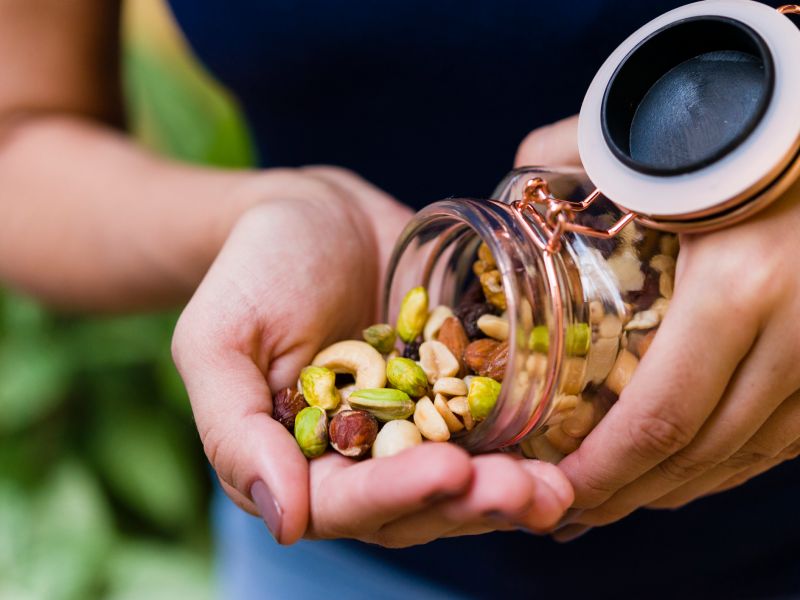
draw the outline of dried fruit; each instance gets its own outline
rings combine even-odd
[[[397,419],[406,419],[414,413],[414,401],[404,392],[396,389],[386,388],[358,390],[350,394],[348,401],[353,409],[366,411],[382,421],[389,421]]]
[[[308,405],[303,395],[295,389],[291,387],[280,389],[273,399],[273,418],[282,424],[291,432],[294,428],[295,419],[298,413]]]
[[[409,421],[403,420],[394,420],[385,424],[380,430],[372,447],[372,456],[375,458],[387,457],[395,455],[407,449],[422,443],[422,437],[417,427]]]
[[[390,325],[386,324],[375,324],[364,330],[363,335],[365,341],[382,354],[389,354],[394,348],[396,340],[396,333]]]
[[[422,342],[418,339],[405,344],[402,356],[409,359],[417,361],[419,360],[419,348]]]
[[[499,270],[495,269],[482,273],[479,277],[487,302],[502,311],[506,310],[507,306],[505,294],[501,275]]]
[[[443,417],[434,406],[431,400],[427,397],[423,397],[417,402],[414,414],[414,422],[423,437],[432,441],[439,442],[447,441],[450,437],[450,431]]]
[[[310,406],[300,411],[296,417],[295,422],[294,435],[303,454],[308,458],[314,458],[323,454],[327,448],[328,442],[328,436],[327,417],[324,410],[316,406]]]
[[[422,334],[427,317],[428,311],[428,297],[427,290],[421,285],[410,290],[405,296],[401,304],[397,320],[396,329],[398,334],[403,341],[409,342],[415,339]]]
[[[449,306],[441,305],[433,309],[430,313],[423,329],[423,340],[428,341],[436,338],[436,336],[445,320],[453,316],[453,312]]]
[[[319,407],[325,410],[333,410],[339,405],[340,399],[339,393],[336,387],[336,376],[334,372],[326,367],[312,366],[308,366],[302,369],[300,376],[300,381],[304,398],[309,405]]]
[[[331,420],[329,428],[329,437],[331,444],[336,451],[345,456],[353,458],[360,458],[369,452],[376,438],[379,429],[377,420],[367,412],[359,410],[348,410],[339,413]]]
[[[443,322],[438,334],[438,341],[447,347],[459,363],[459,370],[457,375],[462,376],[467,372],[463,357],[466,349],[469,343],[469,340],[459,317],[450,317]]]
[[[380,353],[366,342],[354,340],[346,340],[331,345],[317,354],[312,361],[312,365],[325,367],[337,373],[349,373],[355,377],[355,384],[358,389],[383,387],[386,381],[385,376],[386,363]]]
[[[461,305],[455,315],[460,319],[464,329],[469,339],[473,340],[484,336],[477,324],[478,319],[483,315],[488,313],[493,314],[495,310],[493,306],[487,303],[474,303]]]
[[[500,393],[501,387],[500,383],[488,377],[474,377],[470,384],[467,398],[471,415],[477,421],[483,420],[489,416],[497,401]]]
[[[423,342],[420,347],[420,364],[426,375],[428,380],[431,384],[435,384],[440,377],[450,377],[457,374],[460,367],[460,363],[445,345],[438,341],[431,340],[427,342]]]
[[[387,379],[391,386],[396,389],[404,392],[413,398],[418,398],[425,395],[428,390],[428,380],[425,372],[414,360],[399,357],[388,360],[386,372]]]

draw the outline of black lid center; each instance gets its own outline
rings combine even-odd
[[[673,23],[652,34],[636,46],[618,66],[605,91],[602,109],[603,134],[610,148],[623,163],[640,172],[656,175],[674,175],[690,172],[712,164],[739,146],[759,123],[770,101],[774,84],[774,70],[771,56],[762,38],[746,24],[724,17],[709,16],[690,18]]]

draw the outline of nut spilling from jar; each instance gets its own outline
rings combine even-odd
[[[364,330],[362,340],[345,340],[323,349],[301,373],[297,389],[287,388],[275,394],[273,414],[295,437],[303,453],[309,458],[320,456],[329,448],[351,458],[390,456],[426,440],[432,442],[448,442],[452,434],[471,430],[491,413],[499,396],[508,356],[508,320],[499,313],[505,301],[501,287],[484,290],[485,298],[455,308],[441,305],[429,309],[428,291],[423,287],[415,287],[406,294],[394,327],[388,324],[376,324]],[[337,383],[343,375],[353,379],[343,386]],[[487,250],[482,250],[483,259],[494,264]]]
[[[303,453],[311,459],[330,449],[352,458],[389,456],[424,442],[444,442],[466,435],[493,414],[504,385],[527,387],[528,394],[541,393],[542,387],[532,388],[532,380],[543,381],[548,371],[553,331],[536,321],[528,298],[529,318],[514,331],[507,313],[509,305],[498,266],[486,243],[481,243],[472,267],[475,283],[451,306],[431,306],[427,290],[420,286],[409,290],[402,299],[395,325],[380,323],[363,330],[363,340],[343,340],[324,349],[302,370],[297,389],[286,388],[275,395],[274,415],[294,434]],[[581,279],[601,273],[608,286],[582,285],[582,293],[564,328],[560,369],[546,399],[546,408],[530,435],[517,446],[524,455],[554,462],[575,451],[617,399],[647,351],[668,308],[674,281],[678,245],[676,236],[647,230],[631,223],[614,240],[586,240],[573,247],[582,268]],[[524,368],[509,366],[511,343],[527,357]]]

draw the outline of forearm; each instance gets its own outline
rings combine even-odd
[[[0,138],[0,281],[34,294],[51,303],[76,309],[113,310],[164,305],[186,299],[204,274],[238,215],[258,200],[246,190],[253,173],[200,168],[164,160],[141,149],[119,133],[94,122],[66,116],[32,118],[5,128]]]

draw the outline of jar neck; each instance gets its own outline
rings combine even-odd
[[[453,440],[473,452],[485,452],[514,444],[538,424],[549,409],[549,398],[557,385],[562,360],[564,337],[557,332],[566,326],[558,326],[553,317],[560,312],[565,315],[568,323],[574,311],[574,297],[575,268],[569,264],[568,255],[546,258],[530,237],[542,234],[533,223],[521,220],[506,200],[513,197],[513,188],[505,196],[506,202],[488,200],[456,199],[441,201],[428,206],[417,214],[401,236],[391,262],[384,298],[384,316],[388,322],[394,322],[403,296],[408,289],[421,284],[428,289],[432,307],[439,303],[457,308],[473,280],[472,267],[479,243],[485,240],[496,261],[507,301],[507,316],[509,323],[509,352],[501,393],[494,411],[471,431],[453,436]],[[548,334],[546,355],[532,345],[535,328]],[[573,187],[577,175],[547,173],[548,177],[569,179]],[[506,184],[516,185],[519,172],[506,179]]]

